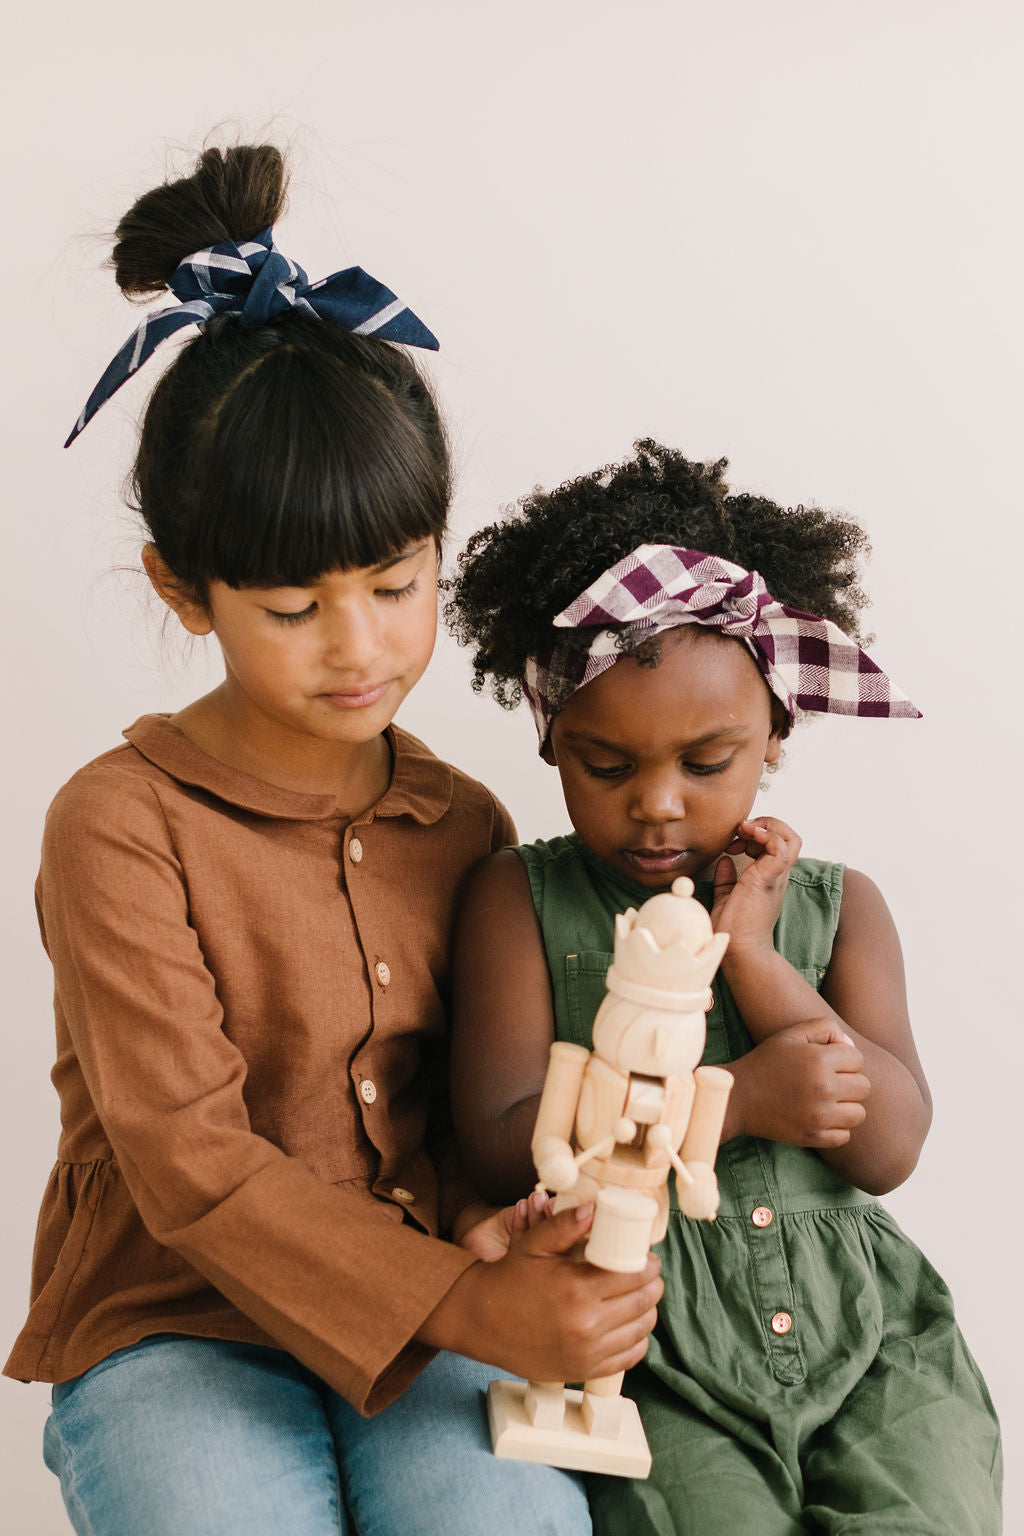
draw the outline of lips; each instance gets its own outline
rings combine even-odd
[[[326,691],[319,696],[335,707],[341,709],[356,709],[369,707],[377,703],[384,695],[390,686],[392,679],[374,683],[369,682],[337,691]]]
[[[623,858],[637,870],[644,873],[665,873],[677,869],[691,858],[691,851],[687,849],[663,848],[635,848],[623,850]]]

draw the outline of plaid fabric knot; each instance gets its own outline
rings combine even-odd
[[[698,623],[744,642],[772,691],[793,719],[797,709],[863,717],[918,718],[921,713],[862,649],[832,622],[774,600],[760,575],[714,555],[665,545],[642,545],[601,575],[552,621],[557,628],[596,633],[587,645],[555,641],[548,656],[529,659],[522,682],[543,747],[553,718],[574,692],[612,666],[624,653],[660,633],[688,623]]]
[[[148,315],[116,354],[93,391],[66,442],[67,448],[95,413],[152,354],[160,344],[184,326],[204,324],[218,314],[238,314],[241,326],[255,328],[295,309],[333,321],[356,334],[375,334],[387,340],[437,351],[438,340],[392,291],[358,267],[350,267],[310,285],[304,271],[275,246],[269,227],[246,242],[225,241],[188,256],[178,265],[167,286],[180,302]]]

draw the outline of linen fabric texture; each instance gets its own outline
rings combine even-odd
[[[64,446],[68,447],[105,402],[148,360],[159,345],[184,327],[204,324],[217,315],[235,314],[244,328],[254,328],[294,309],[337,323],[351,332],[437,351],[438,340],[393,292],[357,266],[309,284],[305,271],[278,249],[269,226],[250,240],[221,242],[183,258],[166,285],[180,302],[149,314],[121,347],[95,386]]]
[[[1001,1450],[998,1425],[985,1384],[956,1325],[952,1298],[940,1277],[880,1203],[843,1179],[813,1150],[740,1135],[721,1147],[716,1167],[723,1202],[715,1223],[694,1222],[679,1214],[671,1179],[669,1229],[659,1251],[665,1290],[645,1361],[626,1377],[624,1393],[637,1400],[654,1458],[648,1481],[594,1477],[587,1483],[598,1536],[737,1536],[803,1536],[808,1530],[838,1536],[996,1536],[1000,1529]],[[592,1049],[591,1030],[612,956],[614,915],[652,894],[605,865],[574,835],[518,848],[529,877],[552,980],[557,1036]],[[841,899],[843,866],[802,858],[793,867],[774,945],[817,991],[829,966]],[[704,1064],[724,1065],[749,1051],[753,1044],[723,977],[715,977]],[[698,880],[695,895],[710,909],[714,886]]]
[[[53,1076],[63,1115],[57,1162],[43,1198],[34,1257],[30,1313],[5,1369],[14,1378],[63,1381],[156,1331],[283,1347],[363,1412],[374,1412],[397,1396],[431,1357],[413,1334],[473,1260],[466,1251],[436,1238],[472,1195],[448,1149],[446,1072],[450,934],[460,887],[471,865],[514,835],[509,816],[491,794],[401,730],[392,728],[393,778],[381,801],[348,825],[331,797],[288,792],[222,764],[187,739],[166,717],[148,715],[127,730],[125,743],[86,766],[58,793],[47,818],[37,896],[42,935],[54,967],[57,1053]]]
[[[863,717],[920,718],[920,712],[863,650],[831,621],[801,611],[772,598],[761,576],[721,557],[686,548],[651,544],[638,547],[597,578],[552,621],[556,629],[577,631],[571,641],[553,639],[549,654],[528,659],[521,684],[544,748],[552,720],[573,693],[648,640],[683,624],[696,623],[745,643],[769,687],[794,719],[797,709]]]

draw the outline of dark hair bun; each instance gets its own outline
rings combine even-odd
[[[165,183],[141,196],[118,224],[112,258],[117,284],[126,294],[144,294],[162,290],[182,259],[193,252],[226,240],[245,241],[276,222],[284,206],[287,181],[282,154],[272,145],[204,150],[191,176]]]

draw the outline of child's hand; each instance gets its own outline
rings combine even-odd
[[[866,1120],[864,1104],[871,1086],[863,1071],[863,1055],[834,1020],[820,1019],[784,1027],[729,1066],[735,1080],[730,1106],[730,1120],[734,1114],[732,1134],[744,1133],[794,1145],[827,1150],[846,1145],[852,1131]]]
[[[495,1262],[506,1255],[510,1246],[520,1237],[544,1221],[550,1213],[551,1203],[550,1197],[542,1191],[534,1191],[530,1196],[519,1200],[516,1204],[501,1208],[469,1229],[459,1239],[459,1244],[485,1262]]]
[[[761,949],[773,949],[773,931],[782,908],[791,869],[800,853],[801,839],[790,827],[775,818],[764,817],[739,823],[735,837],[718,861],[715,872],[715,889],[711,915],[714,930],[730,934],[725,966]],[[737,877],[734,855],[744,854],[753,861]]]
[[[663,1289],[657,1255],[651,1254],[643,1271],[631,1274],[611,1273],[570,1257],[571,1252],[588,1231],[593,1217],[593,1205],[564,1210],[526,1232],[497,1262],[472,1264],[460,1277],[417,1332],[424,1344],[465,1354],[534,1381],[576,1381],[616,1374],[643,1358]]]

